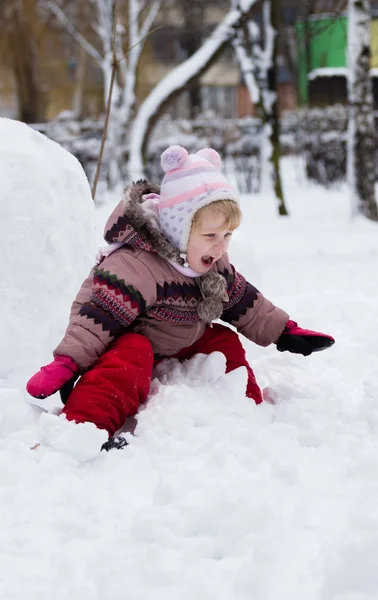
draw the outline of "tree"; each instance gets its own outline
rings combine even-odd
[[[164,108],[174,97],[180,93],[184,87],[197,79],[213,64],[225,47],[233,39],[235,32],[249,18],[252,7],[258,0],[242,0],[238,9],[231,9],[225,16],[222,21],[213,31],[196,52],[180,65],[175,68],[156,85],[141,105],[132,126],[130,133],[130,143],[129,174],[132,179],[144,177],[144,165],[143,156],[150,130]]]
[[[348,11],[348,97],[349,119],[347,151],[348,179],[351,189],[353,214],[360,213],[371,220],[378,221],[378,209],[375,197],[375,130],[372,85],[370,74],[370,33],[371,9],[369,0],[349,0]]]
[[[273,182],[275,194],[278,201],[278,210],[280,215],[284,216],[288,215],[287,209],[285,205],[280,166],[281,149],[280,144],[280,137],[281,127],[277,97],[278,46],[278,29],[280,21],[281,7],[281,0],[265,0],[264,5],[265,12],[270,12],[269,18],[267,14],[264,20],[266,25],[267,37],[273,37],[272,59],[268,73],[268,83],[267,87],[271,101],[268,104],[266,114],[266,122],[271,128],[270,138],[271,146],[271,154],[270,159],[273,169]]]
[[[205,10],[205,3],[201,0],[181,0],[181,5],[183,13],[184,23],[184,30],[181,36],[181,45],[183,48],[186,56],[191,56],[201,47],[204,33],[203,27]],[[198,78],[188,86],[190,119],[195,119],[201,111],[201,90]]]
[[[37,0],[6,0],[0,4],[0,16],[2,23],[2,54],[13,74],[16,87],[16,92],[18,104],[18,119],[30,124],[43,120],[43,105],[39,79],[39,63],[38,48],[39,22]]]
[[[127,131],[135,109],[137,71],[145,40],[156,18],[162,4],[162,0],[127,0],[124,24],[119,19],[115,27],[117,0],[90,0],[90,9],[91,27],[97,35],[96,45],[78,29],[80,24],[73,23],[60,3],[50,0],[45,3],[66,30],[99,66],[103,74],[104,88],[104,109],[107,105],[114,61],[113,46],[113,36],[115,45],[116,73],[111,100],[110,113],[107,141],[108,167],[108,179],[110,187],[114,187],[121,179],[122,152]]]
[[[281,178],[280,161],[281,152],[280,145],[280,117],[278,112],[277,91],[277,74],[278,52],[277,36],[280,8],[279,0],[264,0],[262,5],[263,23],[263,44],[258,26],[250,20],[237,30],[233,42],[236,55],[240,65],[241,71],[249,93],[251,101],[257,107],[263,121],[262,146],[261,150],[263,179],[272,182],[274,193],[278,203],[278,211],[280,215],[287,215]],[[233,0],[234,7],[239,8],[240,0]]]

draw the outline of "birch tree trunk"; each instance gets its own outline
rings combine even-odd
[[[370,73],[370,36],[371,8],[369,0],[349,0],[348,11],[348,93],[349,118],[347,150],[347,161],[348,181],[351,189],[352,199],[352,215],[359,213],[372,220],[378,221],[378,209],[375,197],[375,132],[372,84]]]
[[[280,146],[280,123],[278,111],[276,86],[277,56],[277,32],[280,6],[276,0],[264,0],[263,10],[264,47],[262,49],[261,37],[256,25],[251,21],[239,29],[233,43],[235,51],[251,101],[259,110],[263,123],[263,131],[261,145],[262,190],[272,192],[272,187],[278,203],[278,211],[280,215],[288,215],[285,203],[281,179],[280,162],[281,151]],[[234,0],[233,4],[236,9],[240,5],[239,0]]]
[[[104,81],[104,106],[107,106],[111,85],[113,68],[119,59],[118,54],[121,43],[119,39],[120,34],[118,27],[118,8],[116,0],[95,0],[97,15],[97,29],[101,42],[103,57],[101,63]],[[120,105],[121,91],[118,82],[117,76],[115,76],[110,101],[110,108],[106,141],[107,141],[105,153],[107,157],[107,181],[110,189],[115,189],[117,185],[121,183],[122,178],[121,173],[120,160],[122,137],[122,127],[120,111]]]
[[[270,160],[272,167],[273,186],[278,203],[278,211],[280,216],[287,216],[288,212],[285,204],[280,165],[281,150],[280,139],[281,127],[277,94],[278,47],[278,28],[280,23],[281,11],[281,0],[271,0],[270,15],[270,25],[273,30],[273,45],[272,58],[268,81],[268,85],[272,100],[269,110],[266,115],[267,122],[270,123],[271,129],[270,139],[271,145],[271,155]]]
[[[79,52],[78,65],[75,85],[72,98],[72,109],[77,119],[81,119],[83,115],[84,93],[85,78],[87,61],[87,54],[84,49],[80,45]]]

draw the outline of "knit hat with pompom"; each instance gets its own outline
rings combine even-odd
[[[161,164],[165,174],[161,185],[159,202],[157,204],[160,222],[160,229],[164,236],[182,253],[186,253],[189,239],[192,221],[196,212],[203,207],[217,200],[229,200],[239,203],[239,198],[237,192],[227,181],[220,170],[221,164],[221,158],[215,150],[210,148],[203,149],[194,154],[188,154],[186,149],[178,145],[174,145],[165,150],[161,156]]]

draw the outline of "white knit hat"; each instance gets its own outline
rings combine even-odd
[[[239,204],[239,197],[236,191],[228,182],[220,170],[221,164],[221,158],[215,150],[210,148],[203,149],[194,154],[189,154],[185,148],[176,145],[170,147],[161,154],[161,164],[165,174],[161,185],[160,198],[156,205],[160,220],[160,229],[164,236],[182,253],[186,253],[189,239],[192,221],[195,214],[199,209],[217,200],[230,200]]]

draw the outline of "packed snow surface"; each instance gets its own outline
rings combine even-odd
[[[83,451],[86,441],[93,443],[97,432],[78,428],[35,406],[24,390],[24,370],[41,357],[48,361],[52,350],[46,329],[54,323],[63,333],[70,300],[84,274],[93,239],[91,227],[92,211],[80,169],[69,155],[38,137],[24,148],[25,132],[14,129],[14,143],[0,136],[2,187],[0,208],[2,265],[1,293],[0,416],[0,594],[1,600],[210,600],[376,600],[378,596],[378,339],[378,226],[361,219],[350,220],[349,194],[345,188],[328,191],[310,186],[300,175],[304,166],[295,157],[282,162],[290,218],[278,218],[272,197],[257,195],[243,198],[244,222],[232,241],[231,258],[237,269],[302,326],[334,334],[337,343],[330,350],[305,358],[244,342],[258,380],[272,401],[258,406],[244,397],[245,374],[243,369],[225,376],[223,355],[199,356],[183,364],[171,360],[160,365],[151,389],[151,398],[138,416],[135,434],[126,450],[102,453],[89,461]],[[111,204],[95,212],[97,242]],[[39,143],[44,159],[36,154]]]

